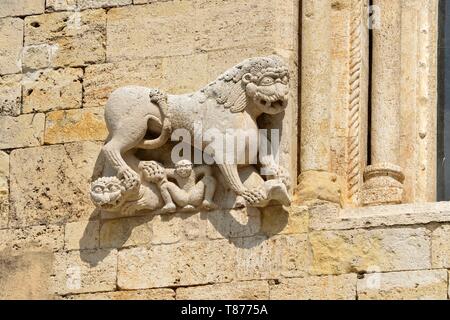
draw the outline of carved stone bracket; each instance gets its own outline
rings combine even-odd
[[[289,88],[289,71],[283,60],[277,56],[248,59],[228,70],[214,81],[199,91],[182,95],[169,95],[157,89],[135,86],[120,87],[110,95],[105,110],[105,118],[110,135],[103,148],[106,161],[104,176],[92,183],[91,198],[97,207],[108,212],[119,212],[126,216],[141,210],[147,210],[161,214],[179,211],[207,211],[215,209],[227,200],[222,196],[231,192],[235,195],[234,207],[264,207],[274,202],[289,206],[291,200],[289,194],[289,179],[286,175],[287,170],[278,164],[267,130],[260,130],[257,119],[264,114],[269,116],[283,114],[288,104]],[[245,183],[245,172],[251,172],[252,183]],[[200,153],[200,160],[190,157],[192,153],[196,155]],[[182,155],[172,151],[182,149]],[[228,141],[234,142],[230,148]],[[257,149],[255,153],[248,152]]]

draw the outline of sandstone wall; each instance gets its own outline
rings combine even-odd
[[[95,299],[325,299],[424,298],[447,299],[450,262],[450,205],[444,204],[410,205],[369,209],[342,210],[327,203],[288,208],[272,207],[262,210],[218,210],[210,213],[176,214],[165,216],[143,216],[109,219],[95,210],[88,197],[89,182],[102,168],[101,145],[107,134],[103,117],[103,108],[109,94],[117,87],[129,84],[157,87],[177,94],[197,90],[229,67],[249,57],[275,53],[287,58],[293,71],[291,100],[284,125],[287,133],[283,138],[283,160],[296,176],[297,152],[297,93],[299,0],[188,0],[158,1],[136,0],[3,0],[0,4],[0,289],[0,298]],[[332,16],[337,17],[342,7],[335,4]]]

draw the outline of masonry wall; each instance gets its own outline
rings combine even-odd
[[[157,87],[173,93],[194,91],[211,81],[222,72],[245,58],[276,53],[289,61],[293,76],[290,104],[285,121],[286,133],[283,138],[283,160],[296,176],[298,34],[299,6],[297,0],[195,0],[187,1],[105,0],[1,0],[0,5],[0,289],[0,298],[97,299],[290,299],[447,298],[450,263],[450,208],[446,203],[342,210],[336,205],[325,203],[294,205],[290,208],[272,207],[262,210],[223,210],[163,216],[144,216],[110,219],[93,208],[88,193],[90,180],[102,169],[101,145],[107,134],[103,117],[103,108],[109,94],[117,87],[129,84]],[[334,14],[343,8],[336,4]]]

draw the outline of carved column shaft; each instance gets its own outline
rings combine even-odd
[[[329,131],[331,79],[330,77],[331,67],[331,62],[329,32],[330,16],[331,6],[329,0],[303,0],[302,31],[302,72],[301,79],[302,83],[301,96],[301,140],[300,144],[301,152],[300,163],[302,172],[314,170],[319,171],[328,171],[330,168],[330,136]]]
[[[331,28],[331,2],[327,0],[302,0],[302,43],[301,108],[300,159],[301,174],[295,194],[299,202],[313,201],[318,199],[334,202],[340,202],[340,191],[336,175],[330,173],[331,165],[330,127],[331,97],[331,76],[332,68],[330,32]]]
[[[381,22],[378,28],[373,29],[372,99],[371,160],[372,165],[367,168],[365,174],[365,192],[363,199],[364,205],[372,205],[394,203],[400,203],[402,199],[403,188],[402,184],[404,179],[402,171],[399,165],[400,135],[400,126],[401,62],[401,0],[374,0],[373,5],[379,8]]]

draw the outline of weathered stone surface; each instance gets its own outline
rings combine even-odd
[[[107,13],[108,17],[107,36],[108,40],[107,49],[107,57],[108,61],[113,61],[139,59],[149,57],[155,57],[181,55],[188,55],[194,53],[194,37],[193,26],[195,25],[194,8],[192,2],[169,1],[171,2],[159,2],[144,6],[128,7],[112,9]]]
[[[8,223],[9,207],[9,182],[8,184],[9,178],[9,156],[7,153],[0,151],[0,229],[6,228]]]
[[[132,4],[132,0],[46,0],[46,7],[48,11],[54,11],[77,10],[83,10],[91,8],[102,8],[120,6]]]
[[[255,208],[245,208],[247,209],[235,210],[219,210],[211,212],[207,214],[208,222],[208,238],[213,239],[250,237],[259,233],[261,228],[261,215],[259,210]]]
[[[40,71],[28,76],[24,81],[23,90],[23,113],[40,112],[44,112],[63,109],[70,109],[81,108],[82,98],[82,86],[81,82],[83,74],[82,69],[66,68],[68,69],[48,70]]]
[[[6,74],[17,73],[21,71],[21,52],[23,45],[23,22],[21,19],[13,18],[5,18],[0,20],[0,74]],[[0,4],[0,16],[3,12],[1,9],[2,4]]]
[[[55,255],[54,267],[55,277],[52,282],[52,288],[55,293],[63,295],[77,293],[92,293],[104,291],[112,291],[116,289],[117,261],[117,250],[110,251],[102,250],[85,250],[83,251],[74,251],[63,253],[59,253]]]
[[[21,16],[44,13],[45,8],[45,0],[2,0],[0,3],[0,17],[11,16]]]
[[[100,293],[88,294],[70,295],[66,297],[69,300],[175,300],[175,291],[171,289],[151,289],[149,290],[144,290],[122,291],[106,292]]]
[[[83,221],[68,223],[65,226],[65,233],[64,238],[65,246],[65,250],[76,250],[95,249],[99,248],[99,244],[100,222],[97,220],[93,220],[89,221]]]
[[[273,279],[282,276],[294,277],[297,276],[302,276],[307,272],[309,261],[309,250],[306,235],[294,235],[292,236],[277,236],[270,239],[261,236],[257,237],[243,238],[232,240],[234,247],[235,254],[234,259],[236,279],[241,280]]]
[[[46,226],[36,226],[18,229],[6,229],[0,230],[0,251],[5,250],[27,252],[46,251],[56,251],[61,250],[64,246],[64,227],[53,225],[48,225]]]
[[[233,277],[234,263],[235,263],[232,248],[227,241],[196,241],[177,244],[153,246],[148,248],[142,247],[124,249],[119,252],[118,271],[118,285],[120,289],[143,289],[178,285],[182,286],[226,282],[231,281]]]
[[[300,278],[282,279],[279,284],[273,285],[270,286],[270,299],[273,300],[356,300],[356,288],[357,278],[356,274],[344,274],[346,275],[332,276],[315,276]]]
[[[267,281],[250,281],[246,282],[234,282],[222,284],[218,284],[203,286],[183,288],[178,288],[176,291],[176,299],[179,300],[268,300],[269,296],[269,285]]]
[[[95,164],[100,152],[100,145],[92,142],[74,143],[63,145],[15,150],[10,154],[11,166],[11,181],[10,186],[11,204],[10,226],[24,226],[38,224],[58,223],[89,219],[90,216],[94,216],[95,212],[88,195],[91,176],[100,170]]]
[[[0,149],[5,149],[27,147],[38,146],[43,144],[43,138],[45,122],[45,115],[41,113],[36,113],[38,114],[23,115],[16,117],[4,116],[0,116]]]
[[[124,62],[93,65],[86,68],[84,79],[84,107],[100,107],[105,105],[108,97],[114,90],[122,86],[131,85],[138,85],[150,87],[159,87],[163,78],[162,67],[162,59],[151,59],[149,60]]]
[[[0,286],[3,290],[0,290],[0,299],[10,299],[14,300],[31,299],[51,299],[55,297],[50,293],[50,280],[53,273],[53,253],[49,252],[38,252],[24,253],[20,255],[14,255],[9,252],[0,252]]]
[[[47,114],[44,140],[46,144],[52,144],[88,140],[104,140],[108,135],[104,119],[104,108],[85,108],[87,109],[67,110],[54,111]]]
[[[25,20],[25,46],[40,45],[46,45],[51,49],[50,62],[50,66],[54,67],[69,66],[81,66],[94,63],[101,63],[105,61],[105,46],[106,15],[103,9],[97,10],[88,10],[80,12],[62,12],[26,17]],[[33,52],[28,52],[28,60],[46,61],[40,57],[44,54],[39,49],[36,53],[39,58],[33,58]]]
[[[450,225],[442,225],[432,232],[432,264],[433,268],[450,268]]]
[[[132,246],[146,245],[150,244],[152,236],[152,225],[148,217],[134,217],[132,218],[127,218],[103,221],[100,231],[100,244],[101,248],[122,248]]]
[[[423,270],[421,271],[410,271],[404,272],[382,273],[366,274],[363,279],[358,279],[357,286],[358,300],[365,300],[447,300],[447,270]]]
[[[21,89],[21,75],[7,75],[0,78],[0,116],[6,115],[7,116],[16,116],[20,115],[21,111],[22,96]]]
[[[274,1],[268,0],[255,2],[241,1],[224,2],[206,0],[206,1],[196,1],[196,31],[198,32],[197,45],[197,50],[213,50],[240,47],[258,46],[262,43],[272,43],[272,48],[275,43],[275,31],[278,26],[276,16],[274,10]]]
[[[294,192],[295,196],[294,202],[299,204],[317,201],[328,201],[334,203],[340,204],[342,200],[340,185],[337,175],[326,172],[313,170],[313,171],[302,172],[298,178],[299,182]]]
[[[265,235],[270,236],[278,234],[294,234],[307,233],[309,225],[309,214],[308,207],[302,206],[297,206],[293,205],[289,210],[287,210],[280,206],[269,207],[262,209],[262,225],[261,230]]]
[[[450,222],[450,202],[438,202],[436,203],[421,203],[397,205],[360,208],[337,210],[333,213],[328,211],[321,207],[311,211],[310,216],[310,228],[316,230],[341,230],[373,227],[403,225],[416,225],[427,224],[433,222]]]
[[[179,242],[185,240],[205,240],[207,232],[207,224],[206,217],[209,213],[194,213],[190,214],[184,213],[179,214],[159,215],[155,216],[152,220],[152,226],[153,234],[151,242],[156,245],[161,244],[170,244]]]
[[[32,72],[38,69],[50,68],[52,66],[52,62],[59,48],[57,45],[51,44],[38,44],[34,45],[28,45],[24,46],[22,54],[22,72]]]
[[[393,229],[359,230],[313,232],[309,234],[312,256],[312,272],[315,274],[339,274],[364,271],[376,268],[381,271],[412,270],[423,269],[427,269],[431,267],[430,255],[430,235],[428,230],[424,228],[409,229],[397,228]]]

